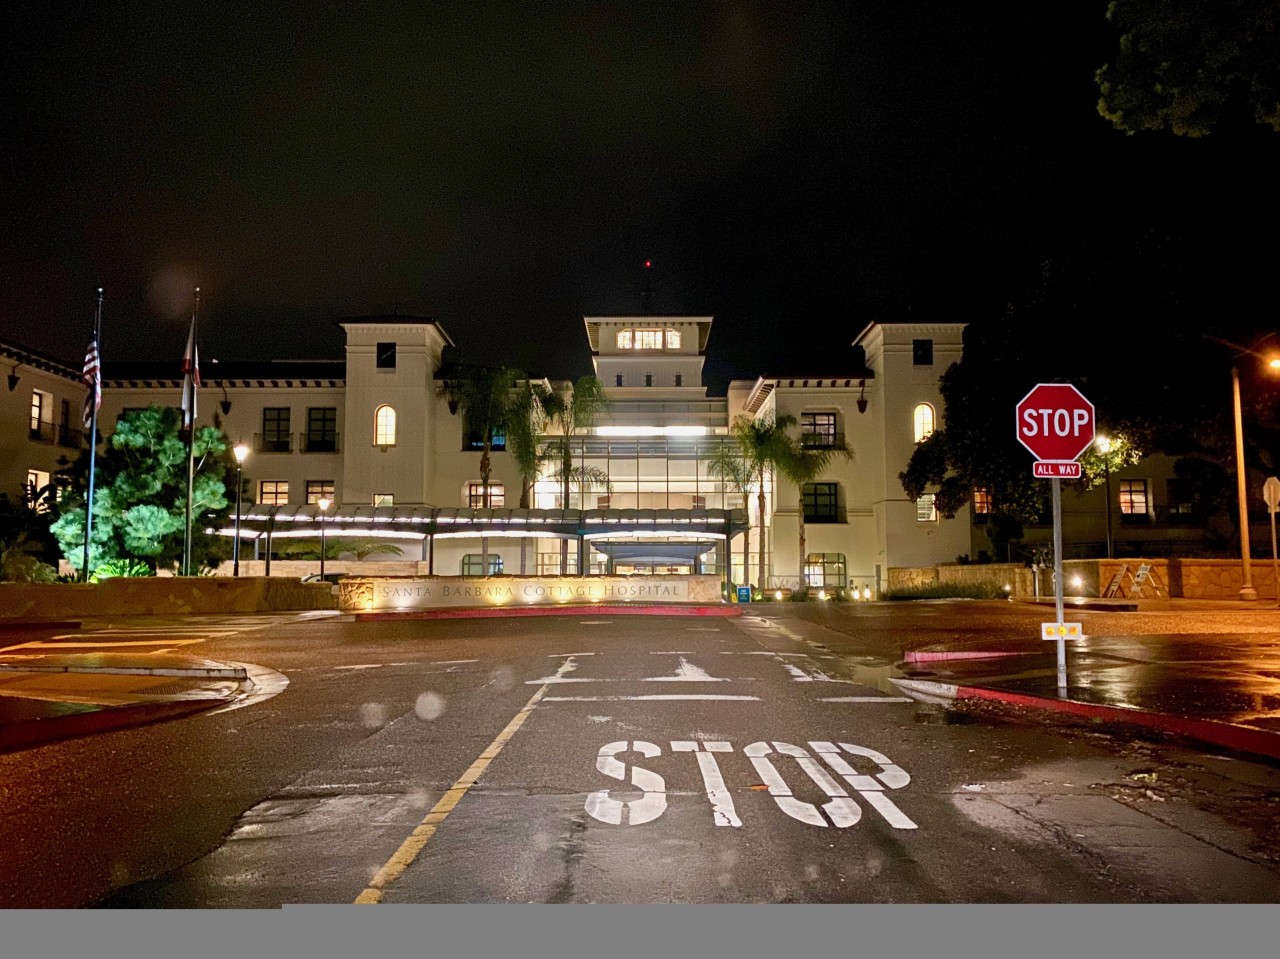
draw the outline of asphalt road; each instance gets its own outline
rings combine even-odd
[[[1014,715],[952,713],[901,699],[887,680],[903,650],[938,632],[1024,630],[1023,615],[1000,604],[880,604],[849,609],[760,608],[764,615],[732,620],[624,617],[373,623],[320,621],[209,639],[191,653],[268,666],[289,676],[285,692],[249,707],[0,755],[0,797],[6,840],[0,844],[0,906],[275,907],[285,903],[400,902],[1235,902],[1280,900],[1280,863],[1264,822],[1275,819],[1280,773],[1275,767],[1075,725],[1046,727]]]

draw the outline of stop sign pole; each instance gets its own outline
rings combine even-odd
[[[1069,633],[1074,639],[1082,636],[1077,624],[1065,624],[1062,561],[1061,478],[1077,478],[1082,474],[1078,458],[1093,441],[1095,428],[1094,406],[1071,384],[1038,384],[1016,405],[1017,438],[1036,458],[1032,474],[1038,478],[1049,478],[1052,484],[1053,539],[1056,623],[1042,625],[1042,638],[1057,640],[1057,686],[1060,695],[1065,695],[1067,688],[1065,638]]]

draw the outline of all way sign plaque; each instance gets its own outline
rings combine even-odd
[[[1075,461],[1068,462],[1056,461],[1036,461],[1033,465],[1033,476],[1037,478],[1060,479],[1077,479],[1081,477],[1082,471],[1080,463]]]

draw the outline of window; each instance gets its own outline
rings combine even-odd
[[[389,493],[379,493],[373,495],[373,507],[390,507],[394,506],[394,495]]]
[[[682,374],[676,373],[674,376],[674,383],[675,387],[682,387]]]
[[[935,431],[935,415],[934,408],[929,404],[923,403],[916,406],[914,412],[914,440],[918,443],[928,438]]]
[[[634,330],[634,349],[649,349],[658,350],[662,348],[663,342],[663,331],[654,329],[649,330]]]
[[[805,412],[801,415],[800,427],[802,446],[807,448],[828,449],[840,445],[840,437],[836,429],[837,421],[836,413]]]
[[[499,483],[490,484],[488,488],[488,503],[485,502],[485,486],[481,483],[468,483],[468,507],[473,508],[505,508],[505,489],[503,484]]]
[[[973,512],[976,514],[989,514],[991,511],[991,499],[989,491],[983,487],[978,487],[974,489],[973,498]]]
[[[623,374],[619,372],[616,376],[616,380],[615,384],[618,388],[623,386]]]
[[[1166,498],[1168,503],[1169,519],[1170,523],[1186,523],[1195,521],[1197,512],[1194,497],[1186,480],[1182,478],[1170,478],[1166,484]]]
[[[619,349],[631,349],[633,346],[633,335],[630,329],[618,331],[616,339],[616,344]]]
[[[388,405],[378,406],[375,412],[375,432],[374,445],[387,447],[396,445],[396,411]]]
[[[644,375],[644,385],[647,387],[651,387],[653,384],[653,374],[650,372],[646,372]]]
[[[847,584],[846,563],[844,554],[834,553],[809,553],[806,557],[804,572],[806,585],[813,587],[823,587],[844,588]]]
[[[680,349],[681,343],[681,333],[673,329],[667,329],[665,332],[665,345],[667,349],[674,350]]]
[[[285,481],[260,481],[259,503],[263,505],[273,505],[280,506],[288,504],[289,490],[289,483]]]
[[[923,495],[916,501],[917,521],[922,523],[931,522],[935,522],[939,519],[936,507],[935,494],[929,493]]]
[[[495,575],[503,572],[503,560],[500,555],[488,554],[488,572],[484,572],[483,563],[484,559],[483,554],[464,554],[461,563],[461,576],[472,576]]]
[[[1149,513],[1147,484],[1147,480],[1119,480],[1119,502],[1121,514],[1131,516],[1140,515],[1145,516]]]
[[[929,366],[933,365],[933,341],[930,339],[914,339],[912,344],[913,364],[918,366],[922,365]]]
[[[392,342],[378,342],[376,346],[375,365],[376,369],[390,369],[394,370],[396,367],[396,343]]]
[[[265,452],[290,452],[290,408],[284,407],[268,407],[263,409],[260,451]]]
[[[803,517],[805,522],[822,523],[833,523],[841,521],[838,503],[838,483],[810,483],[803,486],[802,492]]]
[[[480,429],[472,426],[469,420],[466,424],[466,432],[463,445],[463,450],[483,450],[484,446],[483,438]],[[505,429],[497,428],[490,431],[490,448],[494,451],[505,451]]]
[[[30,416],[30,439],[53,443],[53,433],[51,420],[53,397],[49,394],[35,389],[32,393]]]
[[[706,509],[706,496],[704,495],[696,494],[692,496],[692,509],[699,510]]]
[[[41,513],[47,512],[49,508],[47,498],[40,496],[41,492],[51,483],[51,473],[43,471],[29,469],[27,473],[26,486],[26,495],[28,503],[32,504],[36,512]]]
[[[611,498],[609,494],[605,494],[597,496],[596,507],[598,509],[605,510],[610,509]]]
[[[306,504],[311,505],[317,505],[321,497],[327,498],[331,503],[335,500],[333,480],[307,480],[306,485]]]
[[[306,440],[303,451],[312,452],[337,452],[337,429],[336,408],[325,407],[323,408],[308,408]]]

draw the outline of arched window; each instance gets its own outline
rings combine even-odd
[[[375,410],[375,436],[374,445],[381,446],[394,446],[396,442],[396,412],[390,405],[382,405]]]
[[[935,412],[933,407],[925,402],[915,406],[914,415],[914,438],[917,443],[921,442],[935,431]]]

